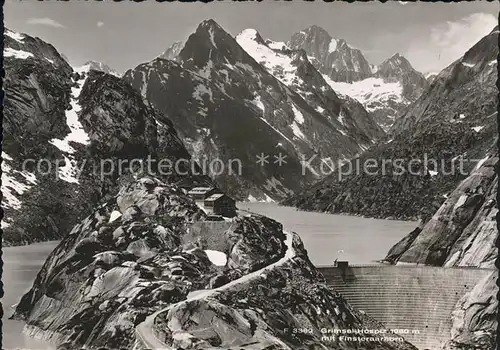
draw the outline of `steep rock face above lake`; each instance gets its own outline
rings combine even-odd
[[[498,211],[496,200],[497,184],[498,180],[496,175],[498,160],[498,156],[491,156],[470,176],[459,184],[417,235],[412,233],[396,245],[388,254],[387,259],[392,262],[398,262],[417,263],[440,266],[473,266],[493,268],[495,256],[494,241],[496,234],[496,215]]]
[[[485,157],[495,143],[497,135],[496,108],[498,101],[496,84],[497,78],[498,30],[494,30],[479,41],[458,60],[442,71],[434,81],[397,121],[387,137],[338,170],[341,165],[329,176],[307,189],[287,199],[284,203],[306,210],[324,211],[334,213],[345,213],[382,218],[419,219],[426,223],[443,202],[445,197],[455,189],[459,182],[467,177],[479,161]]]
[[[395,263],[416,263],[450,267],[476,267],[492,269],[492,273],[481,281],[459,301],[452,315],[453,323],[450,340],[443,349],[449,350],[470,349],[492,349],[496,343],[497,320],[497,294],[495,262],[499,253],[495,243],[498,238],[498,204],[496,199],[498,187],[498,155],[494,154],[484,159],[478,169],[470,176],[459,184],[429,221],[412,232],[389,251],[386,260]]]
[[[220,239],[205,240],[189,234],[192,226],[208,219],[203,211],[176,186],[166,184],[155,178],[145,177],[122,186],[120,192],[73,228],[48,258],[29,292],[23,296],[16,309],[14,318],[25,320],[29,334],[43,337],[59,344],[59,349],[72,349],[83,346],[93,350],[102,346],[113,349],[137,346],[136,328],[148,315],[189,298],[190,292],[221,288],[231,281],[248,281],[248,284],[237,282],[238,290],[230,288],[216,300],[200,300],[199,305],[218,305],[214,314],[218,321],[208,322],[205,334],[215,334],[225,322],[233,323],[225,315],[237,315],[244,304],[249,306],[248,314],[257,322],[260,317],[254,307],[273,308],[275,313],[254,326],[260,329],[267,323],[265,334],[275,334],[265,338],[275,343],[283,329],[283,325],[311,327],[341,326],[347,328],[382,328],[378,324],[351,308],[340,296],[329,290],[309,261],[298,236],[293,236],[293,247],[296,256],[291,262],[290,234],[283,232],[281,224],[262,216],[239,216],[221,223],[222,229],[214,229],[213,235],[221,235]],[[240,343],[244,342],[253,327],[244,324],[237,324],[245,329],[227,330],[227,336]],[[318,343],[319,332],[313,337],[288,335],[285,343],[298,344],[303,338],[308,344]],[[415,349],[409,344],[381,343],[379,349]],[[359,349],[354,343],[340,343],[325,348]],[[225,257],[223,262],[214,258],[214,251]],[[259,271],[269,265],[278,266],[263,273]],[[294,322],[287,321],[282,317],[294,314]],[[257,280],[245,277],[253,272],[259,276]],[[196,308],[190,318],[205,310]]]
[[[5,98],[4,115],[4,134],[2,158],[2,186],[4,215],[2,222],[4,245],[29,243],[37,241],[59,239],[69,232],[76,223],[91,212],[99,202],[115,195],[122,177],[132,176],[129,162],[143,160],[149,157],[158,164],[159,160],[174,162],[181,159],[189,162],[191,158],[169,119],[155,109],[124,81],[112,75],[89,69],[91,64],[78,68],[72,68],[53,46],[37,38],[7,30],[4,34],[5,45],[4,49],[6,77],[4,81]],[[191,165],[180,169],[185,176],[173,171],[162,178],[189,188],[201,184],[214,184],[207,176],[194,175]]]
[[[138,66],[126,72],[123,78],[171,119],[193,157],[200,162],[212,163],[221,161],[224,165],[224,171],[211,173],[225,192],[240,200],[251,198],[280,200],[304,188],[322,175],[319,169],[321,158],[342,159],[354,156],[371,145],[374,139],[381,137],[384,133],[362,106],[351,100],[345,101],[339,98],[310,63],[303,51],[285,51],[274,50],[267,45],[256,31],[246,30],[235,39],[213,20],[206,20],[191,34],[175,57],[176,62],[158,58]],[[310,167],[302,166],[303,161],[311,159]],[[259,156],[267,156],[263,162],[259,161]],[[265,57],[260,57],[256,51],[263,52]]]

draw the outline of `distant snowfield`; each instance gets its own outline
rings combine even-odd
[[[288,86],[298,79],[296,73],[297,67],[292,64],[292,59],[288,56],[275,51],[269,47],[256,41],[257,37],[257,31],[253,29],[246,29],[239,34],[236,38],[236,40],[241,47],[256,61],[261,64],[277,78],[286,85]],[[279,44],[273,42],[272,47],[280,46]]]
[[[268,39],[268,45],[257,42],[257,31],[253,29],[246,29],[239,34],[236,38],[239,45],[256,61],[264,66],[270,73],[287,86],[304,83],[297,75],[297,67],[292,64],[293,59],[287,55],[276,51],[270,48],[275,47],[281,48],[284,44],[279,42],[274,42]],[[292,132],[295,137],[307,141],[307,138],[300,126],[304,124],[305,120],[304,116],[298,107],[292,101],[291,105],[294,116],[294,120],[290,126]],[[252,103],[264,111],[265,109],[258,96]],[[269,122],[265,120],[269,125]]]
[[[264,200],[258,200],[257,198],[250,194],[247,199],[248,202],[255,203],[275,203],[275,201],[270,197],[266,194],[264,194],[265,198]]]
[[[340,82],[336,82],[330,79],[327,75],[323,75],[324,79],[332,88],[335,92],[344,95],[346,95],[355,99],[363,105],[370,112],[378,108],[369,105],[374,102],[386,102],[390,100],[398,103],[405,102],[402,96],[403,88],[399,82],[392,82],[390,83],[386,82],[381,78],[369,78],[351,83]]]

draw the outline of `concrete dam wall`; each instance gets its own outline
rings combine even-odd
[[[460,298],[467,292],[471,290],[479,280],[489,274],[492,270],[475,268],[448,268],[425,266],[416,266],[373,265],[369,266],[349,266],[344,271],[339,267],[318,267],[319,271],[326,277],[327,283],[344,296],[349,303],[356,308],[362,310],[383,324],[390,329],[408,330],[410,334],[402,334],[405,339],[421,349],[440,349],[445,342],[450,339],[451,321],[451,314]]]

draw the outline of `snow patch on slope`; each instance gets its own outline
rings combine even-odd
[[[6,30],[5,33],[5,35],[9,36],[11,38],[19,42],[20,43],[24,43],[23,39],[25,38],[22,34],[15,32],[14,32],[10,30]]]
[[[337,47],[337,40],[336,40],[332,38],[329,44],[329,50],[328,48],[329,53],[331,53],[335,51],[336,51]]]
[[[305,120],[303,114],[298,109],[295,104],[296,103],[292,103],[292,109],[295,116],[295,121],[300,124],[303,124]]]
[[[208,95],[211,102],[215,102],[213,100],[213,95],[211,89],[206,87],[204,84],[201,84],[197,85],[194,91],[192,96],[196,99],[202,102],[203,102],[203,100],[202,96],[204,95]]]
[[[324,79],[332,88],[335,92],[341,95],[346,95],[355,99],[363,105],[368,112],[373,112],[381,108],[385,108],[388,102],[399,103],[409,103],[402,95],[403,91],[402,85],[398,82],[386,82],[381,78],[369,78],[351,83],[339,82],[335,82],[326,75],[323,75]]]
[[[2,184],[1,188],[3,196],[2,205],[7,208],[20,209],[22,203],[18,197],[20,196],[32,187],[32,185],[36,184],[36,178],[33,174],[26,171],[22,171],[13,170],[11,166],[6,163],[6,160],[13,160],[10,156],[3,152],[2,153],[4,160],[1,166],[2,170],[1,181],[2,179]],[[19,176],[25,179],[24,183],[19,180]]]
[[[260,96],[257,96],[253,99],[255,100],[249,101],[260,109],[261,109],[264,116],[265,112],[265,107],[262,101]]]
[[[16,50],[11,48],[5,48],[4,51],[4,57],[11,57],[19,59],[26,59],[30,57],[34,57],[34,55],[32,53],[20,50]]]
[[[86,78],[86,75],[77,81],[77,87],[73,87],[71,90],[71,110],[66,111],[66,120],[67,124],[70,129],[70,133],[63,139],[52,139],[49,142],[65,153],[70,155],[69,157],[65,156],[64,155],[65,163],[64,167],[59,168],[59,177],[65,181],[73,183],[79,183],[75,175],[77,172],[77,163],[72,154],[76,153],[74,148],[70,146],[70,142],[73,142],[85,145],[90,144],[90,139],[83,127],[78,118],[78,114],[81,110],[81,107],[79,103],[79,97]],[[85,72],[88,67],[79,67],[74,70],[81,74]]]
[[[246,29],[239,34],[236,38],[236,40],[241,47],[256,61],[261,64],[278,79],[286,85],[289,86],[292,82],[297,81],[298,77],[295,75],[297,68],[292,63],[292,58],[284,54],[275,51],[269,47],[258,42],[257,41],[257,31],[253,29]]]
[[[227,262],[227,257],[225,253],[219,251],[211,250],[205,250],[205,252],[212,263],[213,264],[217,266],[225,266]]]
[[[72,154],[75,152],[74,148],[70,146],[69,142],[74,142],[86,145],[89,144],[90,140],[82,125],[78,119],[78,112],[82,110],[78,100],[84,83],[86,78],[85,77],[77,81],[77,87],[71,88],[71,99],[70,104],[72,108],[65,113],[67,125],[70,129],[70,133],[63,139],[53,139],[49,142],[64,152]],[[80,67],[80,72],[83,72],[82,67]]]
[[[290,126],[295,136],[301,139],[306,139],[305,135],[304,135],[296,121],[294,121]]]
[[[79,183],[77,176],[77,164],[76,160],[68,158],[68,157],[64,155],[65,164],[64,166],[59,168],[58,171],[58,177],[63,180],[70,183]]]

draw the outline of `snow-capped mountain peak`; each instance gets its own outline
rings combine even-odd
[[[182,41],[176,41],[170,46],[161,54],[157,57],[159,58],[171,60],[175,60],[180,52],[183,48],[186,42]]]
[[[410,71],[414,71],[414,70],[409,61],[403,56],[397,53],[392,56],[381,63],[377,68],[376,72],[380,75],[385,75],[386,77],[391,76],[398,76],[406,72]]]
[[[93,60],[92,60],[85,62],[82,66],[73,68],[78,72],[87,72],[90,70],[95,70],[99,71],[119,77],[122,75],[116,71],[106,64],[105,63]]]
[[[295,77],[296,66],[292,64],[293,58],[285,54],[271,48],[268,45],[257,31],[253,29],[245,29],[236,38],[236,40],[241,47],[256,61],[272,73],[276,73],[280,72],[282,74],[275,74],[279,79],[286,84],[291,82]]]
[[[301,49],[305,50],[308,56],[312,56],[316,59],[313,63],[320,72],[327,75],[334,81],[350,82],[360,80],[369,77],[372,73],[370,66],[364,57],[361,51],[352,47],[343,39],[334,38],[324,29],[318,26],[314,25],[292,35],[288,45],[291,49]]]
[[[65,66],[65,68],[68,68],[67,62],[65,61],[63,56],[51,45],[44,42],[41,39],[34,37],[5,28],[4,35],[4,58],[16,60],[25,60],[29,59],[40,60],[55,67]]]

